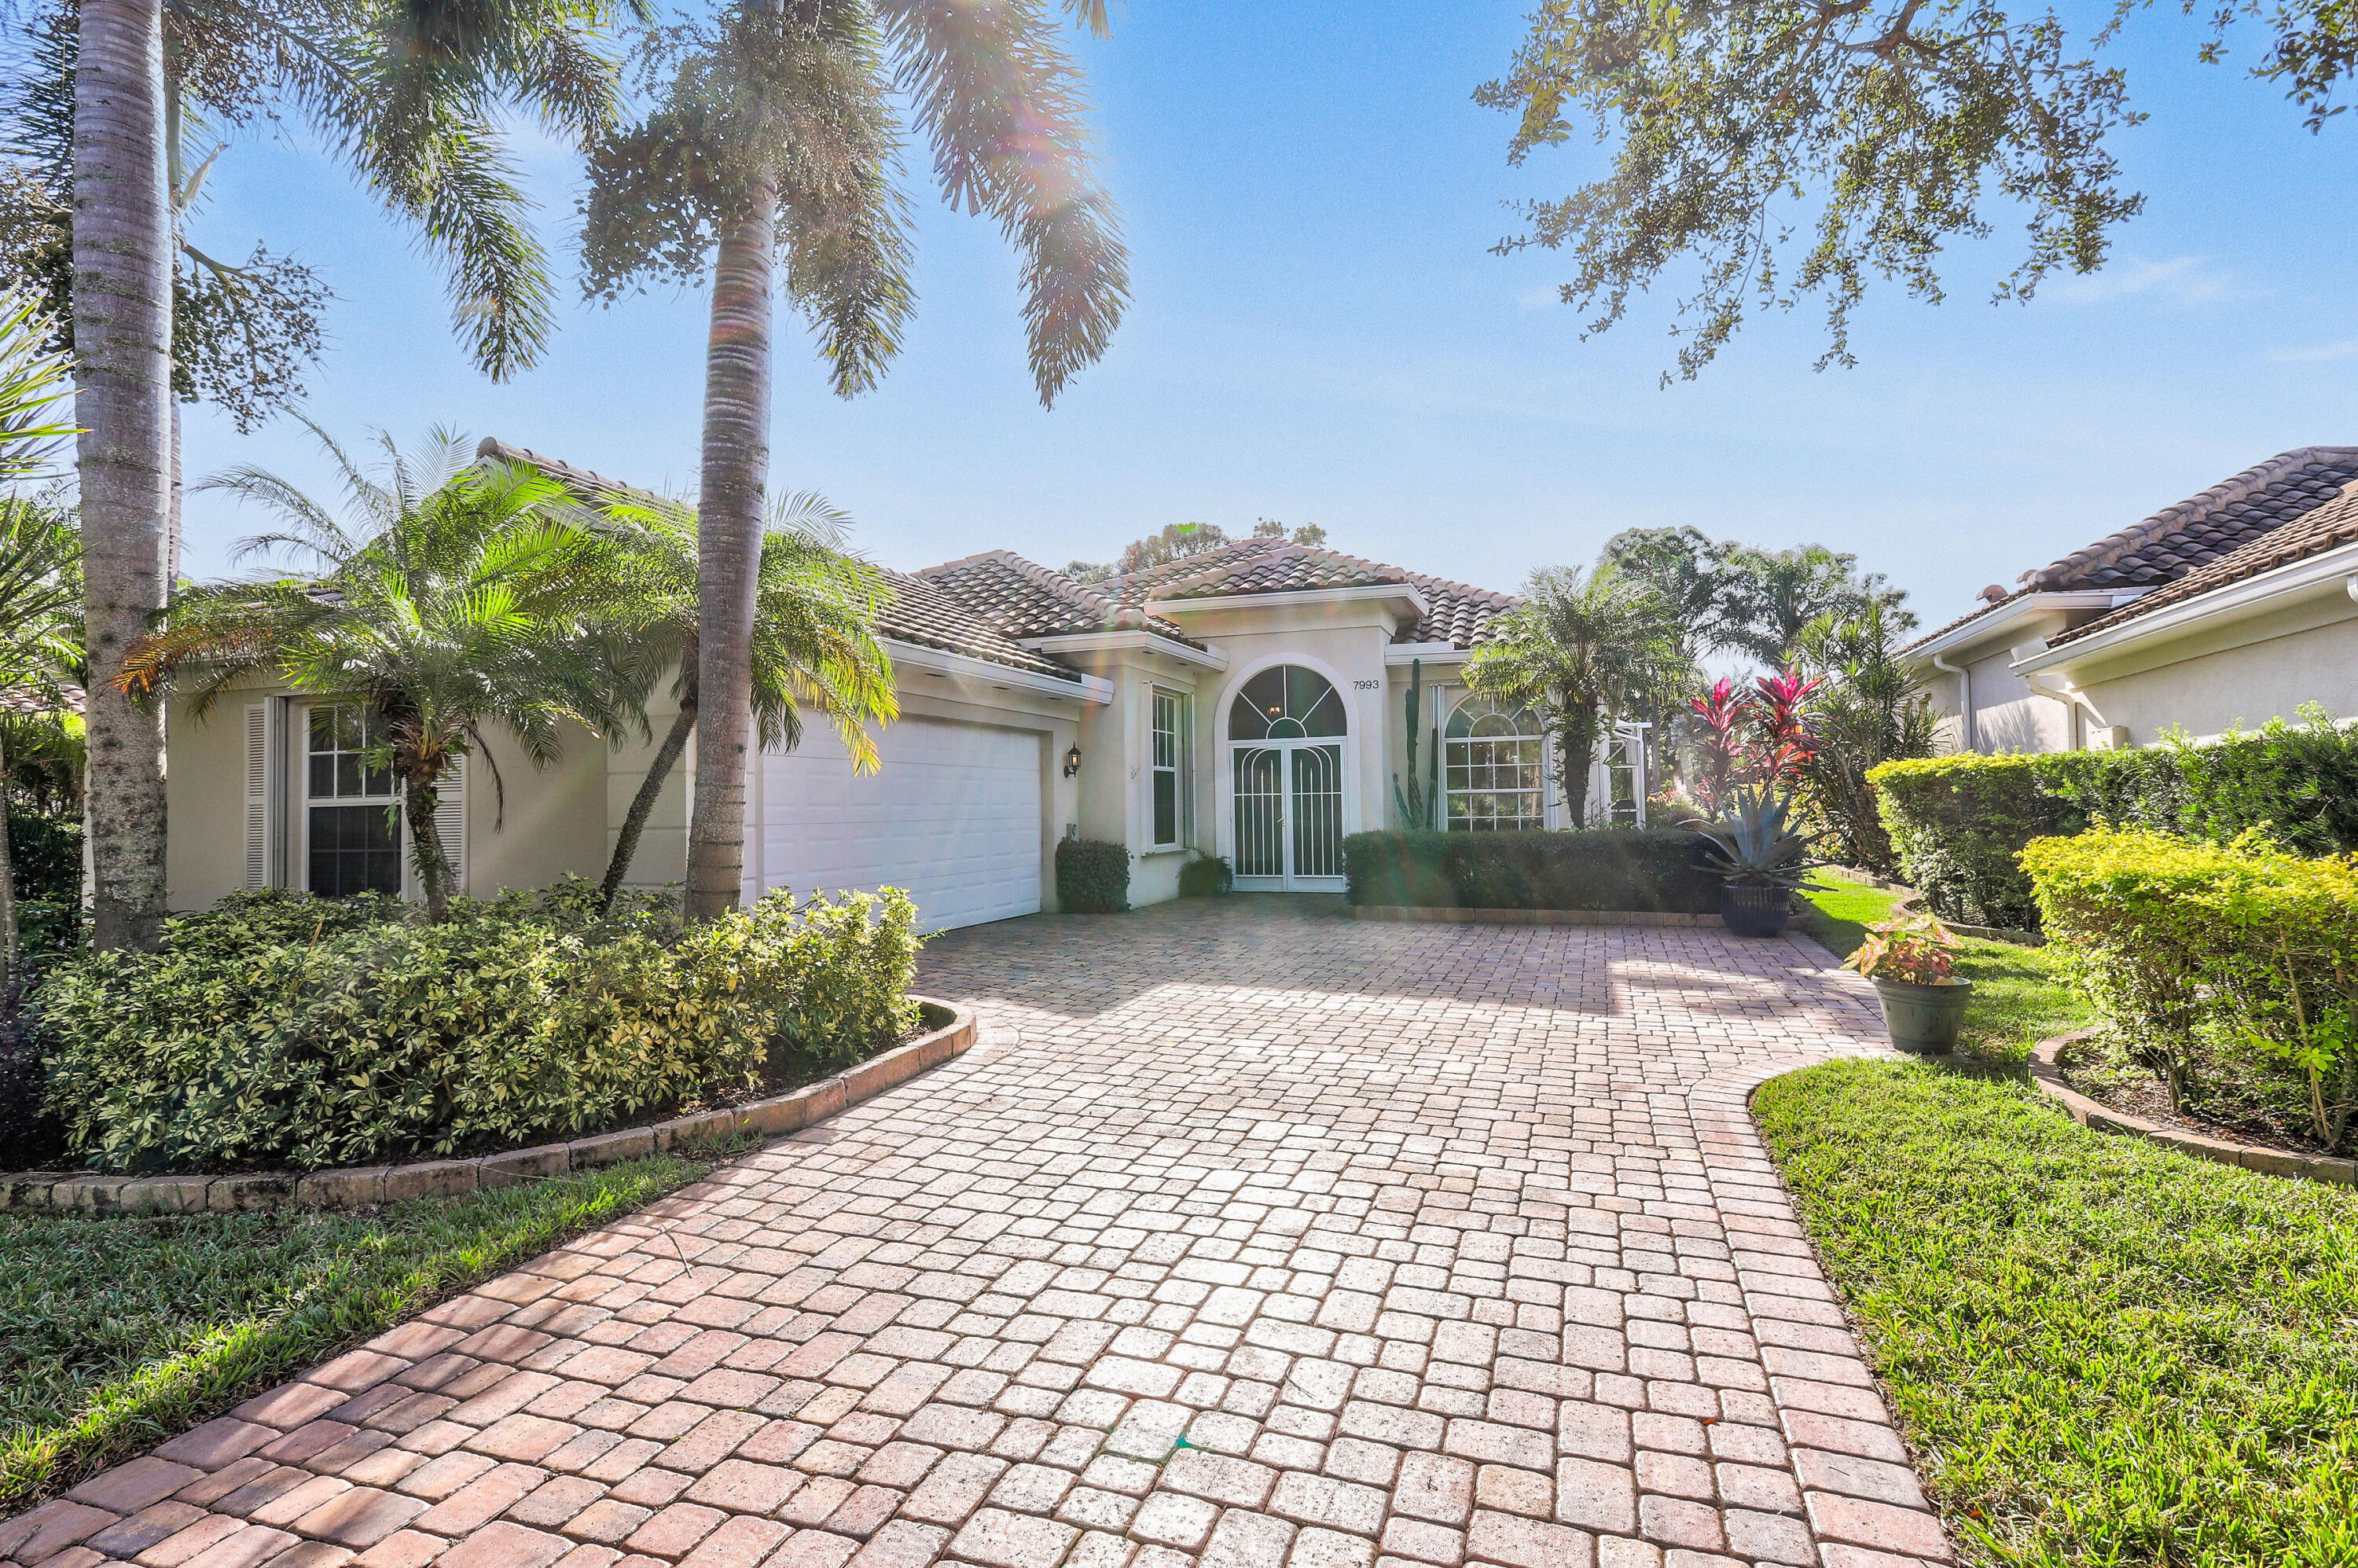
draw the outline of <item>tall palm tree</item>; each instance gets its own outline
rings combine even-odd
[[[787,296],[813,319],[835,391],[847,397],[873,385],[895,352],[912,304],[905,202],[892,180],[901,135],[895,103],[908,102],[946,201],[993,217],[1022,254],[1029,360],[1044,404],[1106,349],[1127,298],[1127,258],[1110,201],[1098,184],[1078,81],[1041,0],[730,0],[715,17],[658,36],[648,59],[661,84],[652,112],[593,152],[584,214],[584,289],[611,300],[654,277],[711,287],[699,491],[699,736],[686,907],[692,916],[712,916],[737,903],[742,877],[745,784],[752,699],[752,644],[771,412],[773,300],[782,254]],[[1085,25],[1104,30],[1104,0],[1065,0]]]
[[[560,725],[568,719],[601,732],[640,719],[618,689],[596,620],[612,602],[605,552],[558,482],[530,468],[494,463],[471,466],[464,438],[437,431],[421,459],[407,458],[380,433],[381,480],[320,435],[358,519],[349,527],[287,481],[257,468],[237,468],[203,483],[278,511],[287,526],[243,543],[241,554],[287,550],[313,562],[317,572],[191,588],[178,596],[162,626],[133,645],[116,679],[129,693],[150,699],[168,686],[188,700],[191,718],[201,721],[226,688],[254,672],[272,672],[317,698],[366,707],[385,739],[362,757],[366,767],[388,769],[399,784],[412,860],[432,919],[444,916],[453,870],[436,826],[437,784],[462,756],[480,756],[504,790],[483,739],[486,725],[504,725],[536,767],[560,755]]]
[[[1684,662],[1675,614],[1651,589],[1608,565],[1585,575],[1578,568],[1544,568],[1530,578],[1518,608],[1494,622],[1494,640],[1476,648],[1465,669],[1469,687],[1536,708],[1555,733],[1560,789],[1575,829],[1585,825],[1590,769],[1605,713],[1659,684],[1664,665]]]
[[[843,515],[810,492],[779,498],[772,506],[762,543],[750,652],[752,709],[763,750],[799,746],[806,703],[833,722],[860,772],[876,772],[880,759],[867,723],[890,723],[899,713],[890,658],[873,631],[876,614],[890,594],[881,572],[841,548]],[[672,674],[678,711],[653,756],[615,843],[602,882],[602,906],[611,907],[627,874],[646,822],[698,719],[698,535],[694,514],[685,507],[625,503],[609,506],[609,517],[621,525],[608,535],[617,548],[615,609],[607,620],[629,649],[626,668],[636,701],[643,707],[664,674]]]
[[[446,5],[436,0],[319,0],[298,9],[210,0],[78,0],[72,116],[72,339],[81,378],[77,402],[90,686],[88,717],[92,765],[85,818],[97,877],[93,937],[99,946],[153,944],[163,919],[166,816],[161,715],[133,701],[120,662],[168,600],[176,467],[172,334],[180,114],[199,103],[224,125],[297,114],[390,210],[416,225],[449,271],[455,326],[481,366],[497,379],[532,363],[550,330],[553,287],[497,131],[506,113],[518,109],[584,142],[611,122],[618,99],[618,66],[597,47],[606,0],[504,0],[498,5]]]

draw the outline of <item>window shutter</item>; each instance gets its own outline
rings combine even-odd
[[[466,892],[467,852],[466,835],[466,783],[469,760],[463,756],[454,758],[449,767],[437,784],[436,828],[452,870],[451,890],[454,894]]]
[[[270,703],[264,701],[247,705],[244,714],[244,769],[245,776],[243,887],[260,890],[270,885]]]

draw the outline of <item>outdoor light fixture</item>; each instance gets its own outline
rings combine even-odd
[[[1080,750],[1076,743],[1065,754],[1064,760],[1064,777],[1070,778],[1076,776],[1080,767],[1082,757]]]

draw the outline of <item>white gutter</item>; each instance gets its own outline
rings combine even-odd
[[[2129,596],[2115,589],[2039,592],[2005,602],[1993,613],[1979,617],[1901,650],[1901,659],[1921,657],[1931,662],[1935,654],[1943,654],[1986,641],[2003,629],[2026,617],[2049,610],[2112,609],[2128,601]]]
[[[1437,643],[1387,644],[1384,660],[1387,665],[1407,665],[1417,660],[1439,663],[1462,663],[1470,657],[1470,651],[1444,642]]]
[[[1023,647],[1044,653],[1119,650],[1138,650],[1163,654],[1181,661],[1217,670],[1225,669],[1229,662],[1226,653],[1217,649],[1199,648],[1156,633],[1139,630],[1125,630],[1103,633],[1070,633],[1037,638],[1017,639]]]
[[[1430,605],[1412,583],[1399,583],[1197,598],[1151,599],[1146,602],[1154,613],[1166,615],[1201,611],[1370,600],[1404,600],[1412,606],[1420,617],[1428,612]]]
[[[2243,619],[2265,610],[2275,600],[2322,589],[2329,591],[2338,583],[2358,599],[2349,584],[2358,581],[2358,544],[2342,546],[2172,604],[2088,637],[2042,648],[2011,665],[2015,672],[2028,676],[2180,632],[2198,622],[2216,623],[2222,619]]]
[[[1930,655],[1930,661],[1934,668],[1957,676],[1959,685],[1963,749],[1969,752],[1977,750],[1976,718],[1969,670],[1950,664],[1938,653]]]
[[[984,681],[1000,689],[1014,688],[1103,704],[1110,703],[1115,689],[1112,682],[1098,676],[1079,673],[1076,679],[1059,678],[991,661],[884,637],[894,665],[963,679]]]

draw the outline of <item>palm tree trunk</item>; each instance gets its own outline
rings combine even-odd
[[[429,922],[439,924],[446,918],[450,891],[451,868],[435,819],[438,798],[431,785],[412,782],[403,790],[403,809],[411,836],[411,858],[425,894]]]
[[[679,712],[652,759],[646,776],[633,798],[611,855],[601,886],[600,912],[611,911],[631,865],[645,825],[669,773],[676,764],[697,719],[698,703],[693,675],[687,691],[683,691]]]
[[[1568,704],[1559,735],[1560,784],[1574,831],[1585,828],[1591,765],[1599,725],[1597,708],[1592,704]]]
[[[159,939],[165,905],[166,813],[163,706],[144,709],[114,685],[123,654],[165,603],[170,475],[171,225],[165,181],[161,0],[84,0],[80,7],[74,116],[73,314],[79,375],[76,411],[88,659],[86,731],[90,764],[85,819],[96,874],[94,942],[99,947],[151,946]]]
[[[698,525],[698,756],[684,911],[690,919],[710,919],[738,906],[743,875],[745,794],[752,706],[751,650],[768,457],[775,196],[766,180],[750,191],[744,212],[721,229],[715,273],[703,417]]]

